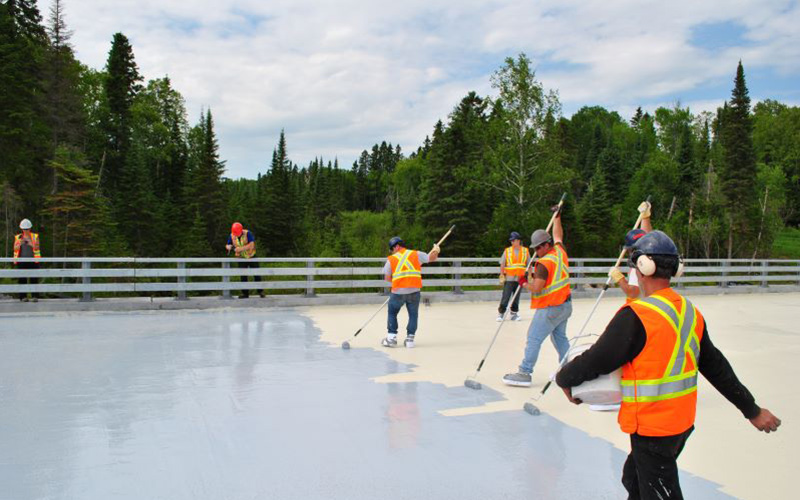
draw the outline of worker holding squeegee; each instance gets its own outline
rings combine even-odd
[[[622,431],[630,435],[631,451],[623,467],[622,482],[631,499],[682,499],[677,466],[677,459],[694,428],[697,400],[698,371],[759,430],[767,433],[776,431],[782,422],[768,410],[756,405],[754,397],[738,379],[727,359],[712,343],[702,314],[691,302],[670,288],[670,278],[681,276],[683,264],[676,245],[671,238],[661,231],[653,231],[636,240],[629,261],[630,267],[636,272],[642,297],[621,308],[592,347],[562,367],[555,380],[572,403],[581,404],[580,400],[573,397],[572,388],[621,368],[622,402],[618,418]]]
[[[561,219],[562,202],[555,207],[552,221],[553,237],[545,230],[536,230],[531,237],[531,245],[538,259],[526,282],[520,284],[532,292],[531,308],[535,310],[534,316],[528,330],[526,346],[523,359],[517,372],[506,374],[502,380],[506,385],[520,387],[531,387],[533,369],[538,357],[541,345],[550,335],[561,360],[570,346],[566,334],[567,322],[572,313],[572,309],[568,265],[568,257],[563,242],[563,230]]]

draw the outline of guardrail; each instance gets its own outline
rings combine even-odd
[[[231,298],[231,292],[238,290],[266,290],[272,293],[282,291],[300,293],[310,297],[316,294],[341,291],[388,292],[388,285],[381,276],[385,258],[257,258],[249,260],[259,265],[254,268],[239,268],[242,259],[220,258],[41,258],[39,269],[16,269],[11,258],[0,258],[0,293],[9,295],[26,293],[47,294],[61,297],[78,295],[81,301],[90,301],[97,296],[133,296],[172,295],[179,300],[188,300],[190,295],[218,294],[225,298]],[[686,260],[686,270],[684,276],[676,280],[678,287],[705,285],[724,287],[746,284],[764,287],[779,283],[800,285],[800,260],[696,259]],[[441,258],[435,263],[423,267],[426,289],[449,290],[457,294],[469,289],[490,289],[498,283],[499,266],[497,258]],[[603,285],[606,281],[608,268],[615,260],[611,258],[580,258],[569,260],[572,288]],[[13,282],[21,278],[38,278],[41,282],[37,284],[21,284]],[[244,277],[259,277],[262,281],[239,281]],[[21,264],[34,259],[17,259]]]

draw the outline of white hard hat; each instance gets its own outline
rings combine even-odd
[[[30,220],[28,219],[23,219],[20,223],[19,227],[23,230],[28,230],[32,228],[32,224]]]

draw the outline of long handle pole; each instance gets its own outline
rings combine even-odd
[[[438,241],[437,246],[440,246],[447,238],[452,232],[455,228],[456,226],[454,223],[450,228],[440,240]]]
[[[577,335],[571,340],[570,349],[572,348],[572,345],[577,339],[582,337],[584,331],[597,308],[602,298],[609,287],[612,279],[611,276],[609,276],[601,292],[597,298],[590,312],[587,316]],[[615,268],[619,266],[627,251],[624,247],[613,267]],[[638,229],[643,219],[643,213],[640,213],[632,229]],[[560,360],[558,370],[564,365],[567,358],[568,350]],[[552,382],[550,379],[542,389],[540,396],[544,394],[548,389]],[[650,197],[649,195],[646,201],[650,202]]]
[[[510,310],[510,307],[507,307],[503,315],[503,320],[498,327],[483,357],[478,366],[473,378],[477,376],[480,371],[494,344]],[[556,210],[553,214],[547,226],[546,232],[549,232],[553,224],[563,205],[567,195],[567,192],[563,193]],[[522,287],[518,286],[508,304],[513,304]],[[535,259],[530,258],[526,268],[525,273],[527,275]]]
[[[383,308],[389,302],[390,298],[389,296],[382,304],[373,314],[356,332],[353,336],[353,338],[357,337],[360,332],[366,327]]]

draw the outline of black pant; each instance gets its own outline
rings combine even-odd
[[[248,260],[244,260],[238,263],[238,268],[259,268],[259,263]],[[241,298],[249,298],[249,289],[243,289],[241,293]],[[248,282],[249,278],[246,274],[241,277],[241,282]],[[261,276],[257,275],[253,277],[255,282],[261,282]],[[260,289],[259,293],[262,297],[264,295],[264,291]]]
[[[498,311],[500,314],[504,314],[511,298],[519,286],[519,282],[517,281],[517,277],[507,277],[503,290],[503,293]],[[511,306],[511,312],[516,314],[519,310],[519,302],[521,293],[520,291],[515,298]]]
[[[29,284],[34,285],[39,283],[39,277],[19,277],[18,280],[18,284],[22,285]],[[39,264],[34,262],[21,262],[17,265],[17,269],[39,269]],[[26,298],[27,294],[25,293],[19,293],[19,300]],[[31,297],[35,298],[38,295],[35,293],[31,293]]]
[[[682,500],[683,496],[680,489],[677,460],[694,428],[692,427],[683,433],[678,435],[661,437],[653,437],[631,434],[631,451],[623,467],[622,482],[629,494],[628,500],[642,500],[659,499]]]

